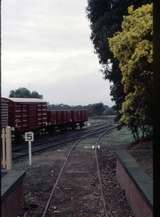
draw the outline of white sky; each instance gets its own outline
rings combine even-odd
[[[42,94],[48,102],[56,104],[61,103],[73,105],[82,104],[82,105],[92,103],[103,102],[104,104],[113,105],[110,99],[110,95],[109,82],[104,80],[102,73],[98,71],[101,67],[98,62],[98,58],[94,52],[93,46],[90,40],[90,31],[89,22],[86,16],[85,9],[87,4],[87,0],[37,0],[3,0],[2,3],[2,96],[8,96],[10,90],[22,87],[26,87],[32,91],[35,90]]]

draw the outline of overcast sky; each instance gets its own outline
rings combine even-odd
[[[103,75],[99,71],[101,67],[98,62],[98,58],[94,52],[93,46],[90,40],[90,31],[89,22],[86,16],[85,9],[87,4],[87,0],[37,0],[4,0],[2,3],[2,96],[8,96],[10,90],[20,87],[26,87],[33,91],[34,90],[38,91],[50,103],[58,104],[61,103],[73,105],[82,104],[81,105],[99,102],[103,102],[104,104],[113,105],[111,101],[109,83],[103,79]]]

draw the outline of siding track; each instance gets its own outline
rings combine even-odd
[[[70,158],[73,151],[73,149],[74,151],[79,144],[80,146],[81,141],[84,140],[84,139],[94,135],[95,136],[99,135],[100,134],[100,136],[98,136],[98,138],[96,142],[94,151],[96,164],[97,165],[97,169],[98,179],[100,187],[100,195],[102,202],[103,200],[103,205],[105,216],[106,217],[113,217],[113,216],[109,209],[108,211],[106,208],[106,205],[103,193],[103,189],[100,172],[98,160],[97,153],[97,148],[100,142],[100,140],[103,136],[104,135],[110,132],[114,127],[108,127],[106,131],[106,128],[100,131],[89,133],[88,134],[84,136],[73,144],[69,151],[65,160],[62,167],[61,168],[57,178],[56,181],[53,186],[50,194],[46,204],[43,210],[41,217],[46,217],[48,216],[47,213],[51,203],[52,198],[53,199],[56,189],[59,184],[61,178],[64,172],[66,165],[68,162]]]
[[[73,142],[79,139],[83,138],[83,136],[91,136],[97,133],[105,132],[103,131],[109,126],[105,124],[102,125],[98,126],[97,126],[92,129],[88,129],[85,131],[76,133],[76,136],[75,133],[68,136],[62,136],[57,139],[57,140],[53,137],[54,138],[50,138],[40,141],[42,142],[33,143],[32,148],[32,152],[33,154],[41,152],[45,150],[47,150],[51,148],[56,148],[70,142]],[[19,147],[17,147],[13,149],[13,158],[14,160],[22,158],[28,156],[28,145],[26,144]]]
[[[95,155],[97,170],[98,179],[99,181],[101,194],[101,198],[103,203],[104,213],[105,211],[105,217],[114,217],[114,216],[108,203],[107,205],[106,202],[103,191],[103,187],[101,174],[99,164],[97,153],[100,146],[100,142],[102,138],[107,132],[105,132],[103,133],[98,137],[95,148]]]

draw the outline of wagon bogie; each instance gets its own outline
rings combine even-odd
[[[53,125],[49,125],[46,127],[46,131],[47,131],[49,135],[53,135],[55,133],[56,129],[57,128]]]
[[[72,126],[72,130],[75,130],[77,128],[77,124],[72,124],[71,128]]]
[[[83,128],[84,124],[85,126],[84,122],[80,122],[79,125],[80,128]]]

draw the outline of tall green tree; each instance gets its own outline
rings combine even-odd
[[[22,98],[37,98],[41,99],[44,97],[36,91],[31,92],[31,91],[26,88],[22,87],[19,88],[15,90],[11,90],[9,94],[9,97]]]
[[[115,34],[114,33],[121,30],[121,25],[123,18],[123,16],[128,14],[128,6],[133,5],[135,9],[144,4],[152,2],[149,0],[94,0],[88,0],[88,5],[86,10],[87,12],[87,16],[90,22],[91,31],[91,35],[90,37],[92,41],[94,46],[95,52],[98,55],[99,61],[102,66],[102,71],[105,75],[105,79],[109,79],[112,83],[111,88],[111,94],[112,98],[115,102],[115,108],[117,112],[117,119],[121,118],[121,113],[119,113],[120,108],[122,103],[124,99],[124,95],[123,86],[121,82],[122,77],[121,72],[119,68],[119,64],[118,59],[114,58],[113,54],[110,50],[108,40],[106,44],[106,38],[111,37]],[[109,66],[112,64],[112,67]]]
[[[152,127],[151,108],[151,98],[153,79],[153,47],[152,43],[153,33],[153,21],[152,6],[150,3],[136,9],[130,6],[128,10],[129,16],[124,16],[122,24],[122,31],[116,32],[113,37],[109,39],[109,44],[114,56],[119,62],[119,67],[121,71],[122,77],[122,82],[124,89],[124,100],[120,110],[122,115],[120,121],[124,124],[128,125],[132,131],[134,136],[137,137],[139,136],[139,128],[144,136],[150,133],[151,125]]]

